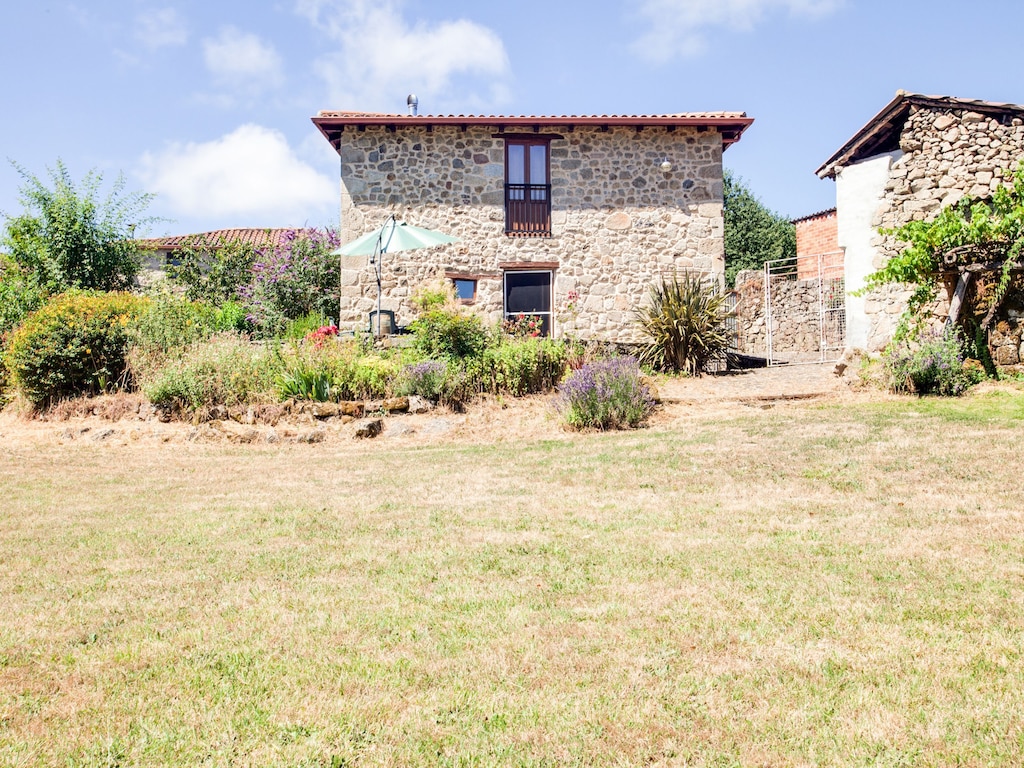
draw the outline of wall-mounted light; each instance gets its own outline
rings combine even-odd
[[[660,170],[664,173],[669,173],[673,168],[671,161],[666,158],[661,162],[660,166]]]

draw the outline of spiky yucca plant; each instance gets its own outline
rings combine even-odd
[[[651,341],[640,355],[640,361],[657,369],[679,371],[698,376],[707,369],[711,361],[721,356],[728,349],[730,340],[725,320],[733,315],[726,311],[725,297],[716,284],[685,273],[681,279],[677,274],[650,288],[650,304],[636,311],[638,324]]]

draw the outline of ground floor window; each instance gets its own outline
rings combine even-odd
[[[476,299],[477,280],[473,279],[453,278],[453,282],[457,299],[463,301],[470,302]]]
[[[552,271],[506,271],[504,275],[504,317],[508,320],[513,320],[521,315],[538,317],[541,322],[541,335],[547,336],[551,335]]]

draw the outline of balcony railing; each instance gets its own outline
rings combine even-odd
[[[550,236],[551,230],[550,185],[526,184],[505,184],[506,234],[517,236]]]

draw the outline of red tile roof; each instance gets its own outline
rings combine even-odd
[[[697,112],[651,115],[566,115],[558,116],[518,115],[419,115],[389,114],[347,111],[321,111],[311,120],[336,149],[340,146],[341,133],[348,127],[354,127],[361,130],[369,126],[384,126],[393,131],[401,127],[426,126],[458,126],[464,129],[470,126],[490,126],[502,130],[507,127],[524,127],[528,128],[553,127],[572,128],[578,126],[612,127],[617,126],[675,128],[689,126],[704,128],[714,128],[722,134],[724,148],[739,140],[743,132],[754,121],[743,112]]]
[[[299,228],[234,228],[191,234],[142,239],[137,241],[142,248],[150,249],[173,250],[190,245],[217,247],[230,242],[239,242],[257,247],[283,245],[295,235],[302,236],[315,230]]]

